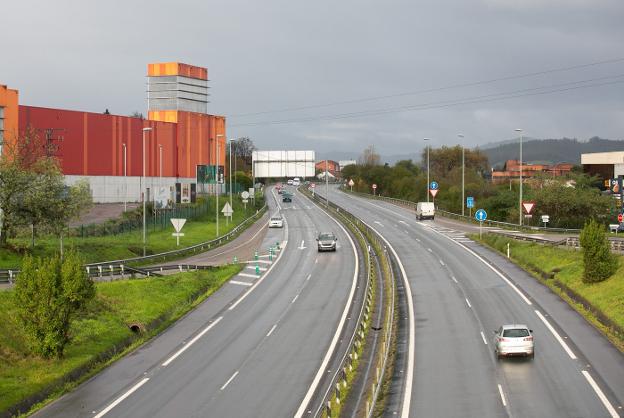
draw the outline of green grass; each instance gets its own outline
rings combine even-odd
[[[127,325],[138,322],[147,326],[157,320],[163,320],[160,324],[149,330],[132,345],[135,346],[145,341],[180,317],[219,288],[225,281],[241,270],[239,265],[231,265],[213,269],[164,277],[97,283],[97,296],[70,326],[72,339],[66,350],[64,359],[42,360],[29,353],[27,340],[16,317],[12,290],[0,292],[0,310],[3,314],[3,319],[0,323],[0,414],[11,406],[53,385],[69,373],[81,367],[90,367],[91,371],[85,377],[94,373],[106,364],[106,359],[99,358],[103,353],[127,349],[134,335]],[[67,385],[56,387],[56,396],[72,387],[75,383]]]
[[[142,255],[142,229],[134,231],[115,235],[96,237],[69,237],[64,239],[64,248],[74,248],[80,253],[87,263],[131,258]],[[172,226],[164,230],[158,229],[154,230],[148,229],[146,253],[151,254],[158,253],[185,247],[211,240],[217,237],[214,211],[194,219],[188,220],[181,231],[186,235],[180,238],[180,247],[176,247],[176,239],[171,235],[174,231]],[[31,238],[23,237],[10,240],[10,244],[15,248],[22,248],[18,251],[14,249],[0,248],[0,268],[16,268],[20,266],[24,251],[36,256],[49,256],[59,251],[59,237],[46,236],[38,238],[34,249],[29,248]],[[249,203],[246,214],[239,199],[234,199],[234,212],[232,220],[226,227],[225,218],[221,215],[219,225],[219,235],[225,234],[255,212]],[[221,200],[220,207],[225,203],[225,199]]]
[[[619,268],[613,276],[602,282],[591,284],[585,284],[582,280],[583,267],[582,262],[582,253],[573,249],[561,248],[514,240],[494,234],[485,234],[481,241],[506,255],[507,243],[510,243],[510,252],[512,260],[535,275],[537,269],[549,273],[554,273],[557,279],[589,302],[592,306],[601,312],[620,327],[624,329],[624,257],[618,255]],[[624,350],[624,337],[613,332],[599,322],[595,316],[573,301],[566,295],[550,280],[543,280],[549,287],[559,294],[584,316],[605,333],[620,349]],[[471,237],[478,240],[478,235]]]

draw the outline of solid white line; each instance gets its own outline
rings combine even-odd
[[[298,294],[292,299],[291,304],[295,302],[299,296],[299,294]]]
[[[501,399],[504,406],[507,406],[506,400],[503,391],[502,387],[499,383],[498,386],[498,387]]]
[[[455,276],[451,276],[452,280],[456,283],[458,283],[457,278],[456,280]]]
[[[278,324],[275,324],[266,335],[266,337],[269,337],[273,332],[276,329],[277,325]]]
[[[252,283],[238,281],[234,280],[230,280],[229,283],[232,284],[246,286],[252,286]]]
[[[485,345],[487,345],[488,344],[484,334],[481,330],[480,334]]]
[[[144,378],[130,389],[118,398],[98,414],[93,417],[95,418],[100,418],[102,417],[124,400],[137,390],[149,380],[149,378]]]
[[[223,319],[222,315],[209,325],[202,331],[198,334],[190,341],[183,347],[174,354],[162,364],[163,368],[167,366],[180,355],[185,351],[198,340],[206,333]]]
[[[234,378],[238,375],[239,371],[236,371],[220,389],[222,391],[229,385]]]
[[[444,262],[442,262],[444,261],[440,259],[439,261],[442,266],[445,266]]]
[[[309,274],[306,279],[307,282],[311,277],[311,274]]]
[[[569,347],[562,338],[552,326],[541,313],[537,310],[534,311],[537,315],[555,337],[560,344],[564,349],[571,359],[576,360],[574,359],[578,359]]]
[[[582,373],[593,389],[596,393],[603,404],[608,411],[612,418],[619,418],[620,416],[599,387],[592,377],[587,371],[583,370]]]
[[[242,273],[238,273],[237,277],[238,276],[239,276],[251,278],[257,278],[258,276],[254,274]]]
[[[355,244],[347,230],[335,219],[329,215],[326,211],[319,207],[319,209],[323,212],[332,220],[337,224],[347,237],[351,245],[355,258],[354,273],[348,301],[344,309],[337,328],[328,349],[314,378],[307,392],[294,416],[296,418],[301,418],[304,414],[309,403],[320,382],[323,375],[325,375],[326,369],[331,357],[333,354],[346,321],[347,316],[352,305],[357,284],[357,280],[359,272],[359,258]],[[319,260],[317,258],[315,263]]]
[[[466,297],[465,300],[469,308],[473,308],[472,307],[468,299]]]

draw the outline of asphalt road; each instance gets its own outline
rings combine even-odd
[[[330,189],[330,199],[359,217],[383,235],[395,250],[405,268],[411,289],[415,313],[414,364],[412,390],[404,400],[409,403],[409,417],[619,417],[624,399],[624,356],[599,333],[555,295],[524,272],[502,258],[467,238],[463,233],[430,221],[418,222],[413,211],[384,202],[367,200]],[[504,323],[524,323],[533,329],[536,343],[534,360],[521,358],[497,360],[493,352],[493,331]],[[387,411],[387,416],[407,416],[407,411]],[[324,194],[324,188],[318,188],[317,193]]]
[[[257,264],[263,271],[260,278],[255,277],[256,262],[232,280],[200,306],[161,335],[36,414],[43,417],[292,417],[301,405],[317,375],[332,343],[337,339],[338,326],[346,315],[346,307],[355,290],[356,256],[348,238],[333,220],[299,195],[290,203],[279,203],[288,225],[283,230],[271,229],[264,240],[263,249],[279,241],[284,249],[272,264],[266,256]],[[333,232],[339,237],[337,253],[317,253],[315,238],[319,230]],[[278,210],[274,201],[270,199],[271,213]]]

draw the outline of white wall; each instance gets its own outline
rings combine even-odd
[[[284,151],[254,151],[252,155],[252,167],[256,178],[314,177],[315,173],[315,151]]]

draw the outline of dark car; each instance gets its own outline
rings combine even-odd
[[[285,202],[292,202],[292,195],[286,192],[283,192],[282,195],[282,201]]]
[[[332,233],[320,233],[317,239],[318,245],[318,252],[325,251],[336,251],[337,245],[336,247],[337,237]]]

